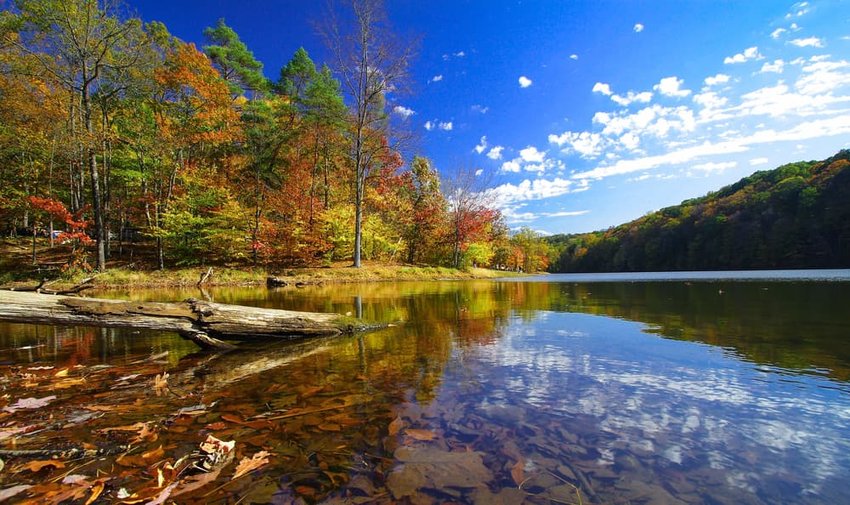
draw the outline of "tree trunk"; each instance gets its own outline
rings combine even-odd
[[[234,347],[223,340],[254,341],[347,334],[376,328],[337,314],[300,312],[220,304],[191,299],[175,303],[143,302],[86,298],[0,290],[0,321],[85,326],[139,328],[176,332],[204,347],[229,348]]]
[[[85,127],[89,137],[85,148],[86,156],[86,160],[89,171],[92,195],[93,212],[95,224],[95,235],[97,251],[97,256],[96,269],[99,271],[106,271],[105,234],[103,215],[102,198],[95,150],[90,144],[90,140],[94,134],[91,105],[88,86],[84,85],[81,95],[81,100],[83,111]]]

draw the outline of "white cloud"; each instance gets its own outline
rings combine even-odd
[[[477,113],[485,114],[489,111],[489,107],[483,106],[479,104],[475,104],[471,106],[471,110],[474,112],[479,112]]]
[[[540,178],[534,180],[526,179],[518,184],[506,183],[486,191],[492,198],[497,207],[504,208],[515,203],[548,198],[560,196],[587,187],[587,182],[570,180],[557,177],[551,180]]]
[[[486,136],[482,136],[480,140],[480,143],[474,147],[475,152],[479,154],[483,153],[484,151],[487,147],[487,141]]]
[[[477,169],[474,173],[475,176],[481,176],[479,175],[483,174],[483,169]]]
[[[443,75],[441,74],[439,74],[434,76],[428,81],[431,82],[438,82],[443,80]]]
[[[512,172],[516,173],[520,172],[521,168],[520,162],[517,159],[513,160],[502,162],[501,169],[504,172]]]
[[[772,39],[777,39],[784,33],[788,31],[784,28],[777,28],[777,29],[773,31],[770,35]]]
[[[724,84],[730,81],[730,75],[719,73],[714,76],[712,76],[705,78],[704,82],[706,86],[714,86],[720,84]]]
[[[653,96],[653,93],[646,91],[637,93],[629,90],[625,96],[614,94],[610,96],[611,100],[622,106],[627,106],[634,102],[641,103],[646,103],[650,102]]]
[[[702,158],[713,156],[725,156],[748,151],[750,146],[783,142],[795,142],[850,134],[850,115],[837,115],[831,118],[819,119],[799,124],[786,130],[778,131],[770,129],[761,130],[753,134],[714,143],[706,141],[702,144],[681,149],[658,155],[619,161],[613,164],[574,174],[572,180],[595,179],[653,169],[663,166],[684,164]]]
[[[519,151],[520,156],[522,160],[528,163],[542,163],[546,156],[545,152],[538,151],[536,147],[532,146],[529,146]]]
[[[453,54],[455,55],[453,56],[461,58],[466,56],[466,54],[464,51],[460,51]]]
[[[526,88],[532,85],[533,81],[525,76],[521,76],[518,78],[518,82],[521,88]]]
[[[744,50],[742,53],[735,54],[734,56],[724,58],[724,64],[732,64],[743,63],[755,59],[761,59],[764,57],[759,53],[757,45]]]
[[[453,124],[450,120],[449,122],[440,122],[438,125],[439,128],[445,131],[451,131],[453,128]]]
[[[802,66],[802,74],[795,84],[795,87],[801,94],[809,96],[822,95],[827,95],[850,82],[850,62],[844,60],[836,61],[829,61],[814,56],[811,60],[815,62]]]
[[[501,159],[502,157],[502,152],[504,148],[503,146],[493,146],[488,152],[486,156],[491,159],[496,160]]]
[[[408,118],[416,113],[416,112],[409,108],[400,105],[396,105],[393,109],[393,112],[405,118]]]
[[[806,38],[802,38],[790,40],[789,43],[797,47],[811,47],[820,48],[824,47],[823,41],[816,37],[810,37]]]
[[[769,163],[769,159],[765,157],[758,157],[749,160],[749,165],[752,166],[756,166],[763,165]]]
[[[684,81],[674,76],[662,78],[659,83],[653,86],[653,89],[666,96],[673,97],[684,97],[690,95],[692,90],[680,89]]]
[[[592,88],[592,92],[596,93],[597,92],[602,94],[606,96],[611,96],[612,92],[610,88],[610,85],[606,83],[596,82]]]
[[[433,130],[436,126],[436,123],[429,120],[424,123],[424,128],[429,131]]]
[[[694,165],[689,168],[703,172],[709,173],[714,172],[722,172],[728,169],[737,167],[737,162],[733,161],[728,162],[710,162]]]
[[[666,107],[656,104],[630,114],[623,112],[616,114],[612,114],[600,112],[594,115],[593,122],[603,126],[602,134],[609,136],[619,136],[629,133],[633,133],[637,135],[649,135],[660,138],[666,137],[671,131],[692,132],[696,126],[693,111],[689,108],[684,106],[674,107]]]
[[[565,152],[575,152],[584,158],[596,157],[600,155],[603,149],[605,139],[599,133],[566,131],[560,135],[550,134],[548,137],[548,141],[561,147],[565,147]]]
[[[570,59],[574,60],[578,60],[579,58],[579,56],[578,55],[574,53],[569,56]]]
[[[777,59],[772,63],[768,62],[764,63],[759,73],[782,73],[784,68],[784,61],[781,59]]]
[[[643,31],[645,27],[644,26],[644,25],[640,23],[636,23],[633,28],[634,32],[639,33]]]

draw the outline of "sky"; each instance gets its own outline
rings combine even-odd
[[[825,158],[850,145],[850,0],[788,2],[780,0],[617,0],[504,0],[387,0],[386,6],[394,31],[405,41],[416,41],[416,56],[411,63],[409,91],[389,97],[390,107],[417,139],[409,154],[426,155],[445,176],[458,169],[474,170],[511,228],[528,227],[544,234],[589,232],[618,225],[659,209],[716,190],[754,172],[794,161]],[[264,64],[266,75],[273,79],[300,46],[319,64],[331,61],[314,27],[325,18],[326,2],[278,0],[128,0],[132,9],[145,21],[162,20],[174,35],[203,46],[203,29],[223,17]]]

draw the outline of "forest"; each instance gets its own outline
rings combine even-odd
[[[388,29],[379,2],[353,2],[342,16],[331,12],[322,34],[332,59],[318,65],[304,49],[298,49],[276,79],[265,76],[263,65],[224,19],[203,31],[206,42],[201,48],[172,36],[164,24],[127,15],[128,7],[114,0],[16,0],[0,13],[0,209],[0,233],[32,241],[32,264],[46,248],[67,252],[64,269],[98,269],[120,263],[160,269],[194,265],[322,266],[344,261],[359,267],[362,261],[537,271],[548,268],[548,245],[531,229],[510,234],[499,211],[492,206],[473,171],[455,167],[442,173],[425,156],[411,152],[410,133],[393,109],[394,94],[404,87],[416,47],[403,42]]]
[[[687,200],[678,205],[662,209],[630,222],[607,230],[584,234],[551,236],[546,239],[557,255],[550,267],[551,271],[567,272],[669,271],[813,268],[850,268],[850,151],[843,150],[827,160],[791,163],[768,171],[761,171],[703,197]]]

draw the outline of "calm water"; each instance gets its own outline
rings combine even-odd
[[[270,462],[249,476],[233,480],[234,462],[205,486],[171,499],[181,502],[300,503],[850,503],[850,310],[850,272],[778,273],[740,276],[692,273],[673,279],[633,274],[597,282],[593,276],[549,276],[523,280],[316,286],[303,289],[236,288],[211,290],[203,295],[220,302],[303,310],[347,313],[395,325],[364,336],[275,345],[221,355],[205,354],[173,334],[0,324],[1,446],[21,449],[86,443],[97,447],[132,442],[135,448],[127,456],[80,461],[86,465],[72,473],[104,479],[103,498],[116,502],[120,490],[144,500],[156,499],[172,481],[179,491],[186,477],[163,471],[197,448],[208,434],[235,442],[237,459],[268,450]],[[0,486],[34,485],[13,499],[41,498],[69,490],[60,477],[73,468],[22,469],[27,459],[7,459]],[[98,293],[102,296],[169,301],[202,295],[197,290]],[[155,390],[153,377],[168,371],[168,390]],[[24,398],[46,399],[40,408],[16,408]],[[165,484],[158,486],[157,471],[164,472]],[[137,423],[147,423],[148,431],[140,434]]]

